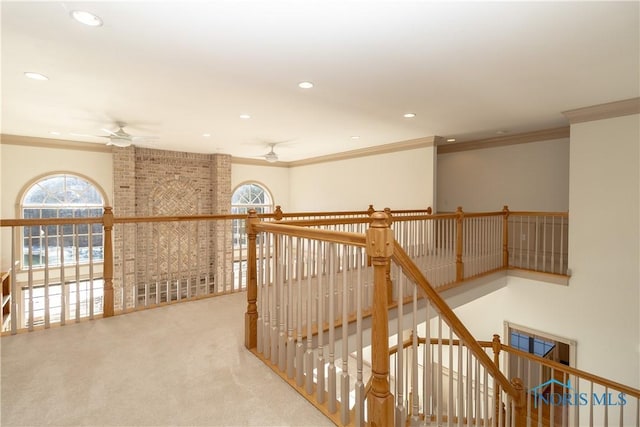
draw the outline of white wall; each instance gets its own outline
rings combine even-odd
[[[232,163],[231,174],[231,186],[233,191],[240,185],[247,182],[256,182],[264,186],[270,191],[274,201],[274,205],[280,205],[285,212],[291,212],[290,206],[289,189],[289,169],[284,167],[265,166],[249,165]]]
[[[571,148],[569,266],[573,272],[574,291],[581,304],[572,310],[587,317],[584,324],[574,326],[587,338],[578,352],[578,363],[587,370],[607,360],[606,375],[627,382],[636,387],[640,385],[640,114],[571,125]]]
[[[0,178],[1,186],[1,217],[6,219],[11,218],[17,218],[17,206],[23,188],[37,178],[50,173],[63,172],[75,173],[89,178],[99,185],[106,195],[107,199],[106,203],[111,203],[113,199],[113,165],[111,153],[74,150],[4,144],[0,144],[1,160]],[[10,265],[10,234],[6,230],[2,230],[1,256],[3,272]]]
[[[395,209],[426,208],[434,204],[434,164],[435,150],[433,146],[417,149],[309,165],[290,168],[290,198],[293,210],[298,211],[339,210],[366,210],[371,203],[377,209],[388,207]]]
[[[437,155],[437,211],[454,211],[460,205],[466,211],[500,211],[505,204],[512,210],[563,211],[568,210],[569,192],[569,138],[560,140],[544,141]]]
[[[480,339],[489,339],[492,333],[504,334],[502,324],[504,320],[577,341],[577,368],[635,387],[640,387],[640,141],[640,115],[575,124],[571,128],[571,141],[569,266],[572,271],[569,287],[509,276],[506,288],[455,310],[464,322]]]

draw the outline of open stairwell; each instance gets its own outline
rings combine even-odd
[[[257,243],[255,248],[250,247],[246,346],[337,425],[398,426],[402,425],[511,426],[547,426],[622,425],[629,420],[637,424],[640,417],[637,410],[640,391],[506,346],[496,336],[490,341],[478,341],[459,320],[441,294],[453,290],[446,277],[439,287],[433,287],[424,275],[442,275],[425,267],[425,259],[443,257],[447,249],[434,243],[429,254],[422,254],[406,240],[401,244],[395,238],[387,215],[374,212],[370,226],[364,234],[344,233],[278,223],[265,223],[249,216],[249,240]],[[502,258],[503,252],[489,249],[482,264],[490,267],[460,282],[481,281],[468,296],[460,289],[450,295],[454,305],[503,287],[501,268],[491,268],[491,261]],[[556,384],[541,394],[547,401],[538,405],[535,385],[543,370],[549,371]],[[506,374],[505,361],[515,357],[524,370],[517,376]],[[466,277],[459,252],[449,272],[459,279]],[[614,411],[601,404],[603,397],[620,396],[625,405],[617,405]],[[578,390],[589,390],[567,402],[571,384]]]

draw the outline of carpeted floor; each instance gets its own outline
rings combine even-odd
[[[246,295],[241,293],[185,303],[42,331],[1,338],[1,405],[0,422],[2,426],[206,426],[330,426],[334,425],[301,396],[244,348],[243,341]]]

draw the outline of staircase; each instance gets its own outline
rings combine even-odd
[[[417,234],[428,237],[420,243],[401,233],[402,244],[397,241],[398,231],[391,230],[389,217],[383,213],[374,213],[365,234],[344,232],[283,222],[262,222],[252,213],[248,219],[249,259],[245,346],[338,425],[432,425],[557,426],[606,425],[622,425],[623,420],[638,419],[637,407],[640,391],[502,345],[497,335],[492,341],[476,341],[439,294],[453,282],[465,282],[465,267],[474,258],[453,249],[437,237],[442,235],[436,225],[428,226]],[[624,395],[630,404],[628,408],[618,406],[615,413],[596,401],[587,401],[585,405],[571,406],[557,400],[540,407],[532,398],[530,386],[537,380],[530,373],[541,371],[543,366],[551,371],[552,377],[563,384],[569,379],[581,390],[589,389],[588,398],[599,393]],[[488,244],[475,254],[478,262],[473,275],[490,274],[505,268],[505,263],[495,267],[495,261],[508,259],[503,246]],[[501,360],[511,356],[521,358],[527,367],[521,378],[508,379],[501,369]],[[424,265],[438,265],[441,287],[433,287],[414,260]],[[551,388],[550,396],[565,395],[564,390]],[[455,232],[445,227],[444,232],[455,236]]]

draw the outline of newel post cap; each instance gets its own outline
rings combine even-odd
[[[387,258],[391,257],[393,253],[393,232],[389,227],[389,217],[383,212],[376,212],[371,215],[372,221],[369,228],[366,233],[366,244],[367,254],[373,258],[378,258],[382,257]]]
[[[258,218],[257,211],[253,208],[248,211],[248,215],[246,221],[246,230],[247,234],[255,234],[255,230],[253,226],[253,225],[261,220]]]

